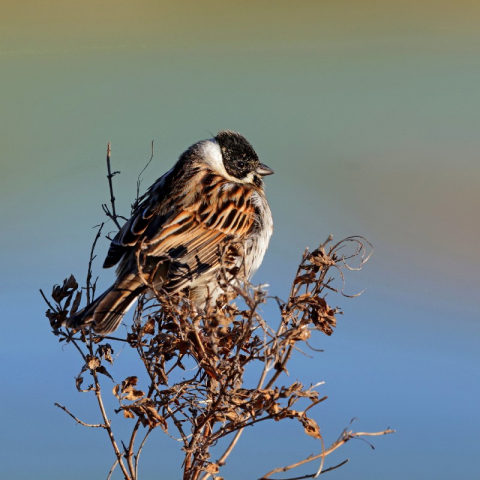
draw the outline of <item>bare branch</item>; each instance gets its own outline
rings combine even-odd
[[[309,474],[304,476],[296,477],[292,477],[285,479],[269,479],[272,480],[301,480],[309,478],[316,478],[318,474]],[[336,469],[344,465],[349,462],[349,459],[347,459],[342,462],[332,467],[330,467],[322,471],[321,474],[323,474]]]
[[[40,292],[43,298],[49,307],[52,311],[56,309],[51,305],[51,304],[47,298],[42,290],[43,289],[39,289]]]
[[[120,171],[111,172],[111,144],[112,143],[108,142],[106,162],[107,162],[107,177],[109,185],[110,194],[111,212],[106,204],[103,204],[102,207],[105,213],[115,224],[120,231],[121,227],[118,221],[118,218],[126,219],[116,213],[115,202],[115,198],[113,190],[113,182],[112,180],[115,175],[120,173]]]
[[[142,181],[141,176],[143,173],[148,167],[152,161],[154,156],[154,142],[152,139],[151,146],[151,154],[150,158],[147,163],[144,167],[139,174],[137,178],[136,197],[134,204],[132,206],[132,214],[140,202],[141,200],[140,192],[140,188]]]
[[[269,472],[263,476],[260,480],[264,480],[268,478],[275,473],[287,471],[309,462],[322,458],[328,455],[337,449],[348,441],[354,438],[358,438],[364,436],[377,436],[389,434],[396,432],[390,429],[386,429],[385,431],[369,433],[365,432],[360,432],[356,433],[351,431],[344,431],[339,439],[335,442],[326,450],[319,455],[311,456],[303,460],[291,465],[284,467],[277,468]]]
[[[57,403],[53,404],[59,408],[63,410],[77,422],[77,424],[80,424],[87,427],[96,428],[106,428],[106,424],[89,424],[84,422],[80,420],[75,416],[65,407]]]
[[[91,248],[89,261],[88,266],[86,282],[86,288],[87,304],[90,303],[92,296],[92,301],[95,294],[95,285],[96,281],[92,286],[91,280],[92,276],[92,267],[93,261],[96,257],[94,253],[98,240],[100,237],[101,233],[104,223],[102,222],[99,226],[94,240]]]

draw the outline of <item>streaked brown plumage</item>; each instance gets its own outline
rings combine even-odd
[[[273,230],[272,216],[265,197],[262,176],[274,172],[260,162],[254,150],[244,137],[234,132],[222,131],[213,139],[198,142],[186,151],[172,169],[155,182],[137,204],[132,216],[114,238],[104,263],[105,269],[118,264],[116,282],[96,300],[65,322],[66,327],[77,328],[90,324],[97,333],[105,334],[115,330],[126,312],[138,296],[148,290],[145,281],[168,293],[176,293],[188,287],[190,298],[200,307],[208,300],[213,300],[223,291],[218,281],[220,267],[224,267],[235,277],[248,279],[260,265]]]

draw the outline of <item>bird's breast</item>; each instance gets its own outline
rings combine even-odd
[[[249,274],[249,278],[251,278],[261,264],[269,244],[270,239],[273,233],[273,218],[267,201],[264,195],[260,193],[255,193],[252,198],[258,213],[258,218],[256,218],[256,228],[252,232],[245,244],[246,254],[246,263],[251,266]]]

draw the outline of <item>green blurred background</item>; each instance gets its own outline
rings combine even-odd
[[[330,298],[346,311],[333,337],[318,337],[314,344],[326,353],[296,361],[289,380],[326,381],[319,391],[330,399],[317,407],[316,417],[328,444],[356,417],[355,428],[365,432],[395,427],[396,435],[375,439],[375,452],[362,441],[351,442],[327,459],[326,467],[350,457],[350,463],[328,476],[341,479],[480,479],[478,398],[480,393],[479,312],[480,102],[480,3],[472,1],[282,1],[244,2],[84,1],[4,1],[0,6],[0,104],[1,218],[2,384],[2,477],[14,479],[105,478],[113,458],[103,431],[82,429],[52,404],[58,400],[88,422],[100,421],[92,399],[76,393],[73,378],[82,366],[74,350],[62,347],[51,334],[37,288],[48,290],[71,273],[82,279],[94,234],[92,227],[103,220],[101,204],[109,200],[104,161],[107,141],[112,142],[114,168],[123,172],[114,178],[119,209],[126,214],[135,195],[137,175],[150,157],[150,141],[155,140],[155,158],[144,176],[143,188],[167,170],[188,145],[226,128],[242,132],[276,174],[266,181],[276,229],[270,248],[255,281],[270,283],[270,293],[285,296],[304,246],[314,247],[332,233],[335,239],[354,234],[365,235],[375,246],[375,254],[364,270],[347,277],[347,292],[368,289],[359,299]],[[224,470],[227,479],[258,478],[274,467],[292,463],[320,449],[317,441],[304,437],[301,426],[283,422],[246,433]],[[144,451],[142,478],[180,478],[180,445],[158,433]],[[99,286],[104,288],[114,279],[111,271],[102,272],[98,261]],[[128,370],[128,352],[121,352],[119,359]],[[276,311],[268,306],[265,313],[274,324]],[[109,242],[99,244],[99,257],[103,257]],[[317,465],[298,470],[297,475],[311,473]]]

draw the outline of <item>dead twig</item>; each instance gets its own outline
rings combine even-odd
[[[80,424],[87,427],[96,428],[106,428],[106,424],[89,424],[84,422],[80,420],[74,415],[64,406],[61,405],[57,403],[54,403],[55,406],[63,410],[77,422],[77,424]]]
[[[115,175],[120,173],[120,171],[111,171],[111,159],[110,161],[111,154],[111,144],[112,143],[108,142],[106,162],[107,162],[107,176],[109,187],[110,194],[111,212],[106,204],[102,205],[104,212],[115,224],[120,231],[121,225],[119,224],[118,219],[119,218],[126,220],[126,218],[121,216],[116,213],[115,202],[115,198],[113,190],[113,180],[112,180]]]
[[[269,479],[272,480],[301,480],[309,478],[317,478],[317,474],[309,474],[304,476],[296,477],[292,477],[285,479]],[[330,467],[322,471],[321,474],[323,474],[336,469],[344,465],[349,462],[349,459],[346,459],[346,460],[332,467]]]
[[[283,472],[290,470],[306,463],[325,457],[340,447],[348,441],[355,438],[359,438],[365,436],[377,436],[395,433],[395,431],[390,429],[385,430],[380,432],[360,432],[344,431],[338,440],[335,442],[327,449],[320,454],[312,456],[300,461],[285,467],[280,467],[272,470],[263,476],[260,480],[264,480],[268,478],[272,475],[276,473]]]
[[[87,304],[93,300],[95,294],[96,284],[96,280],[92,285],[91,281],[92,275],[92,268],[93,260],[97,257],[94,253],[98,240],[100,237],[101,233],[104,223],[102,222],[99,226],[94,240],[92,244],[88,266],[86,282],[86,288]]]

